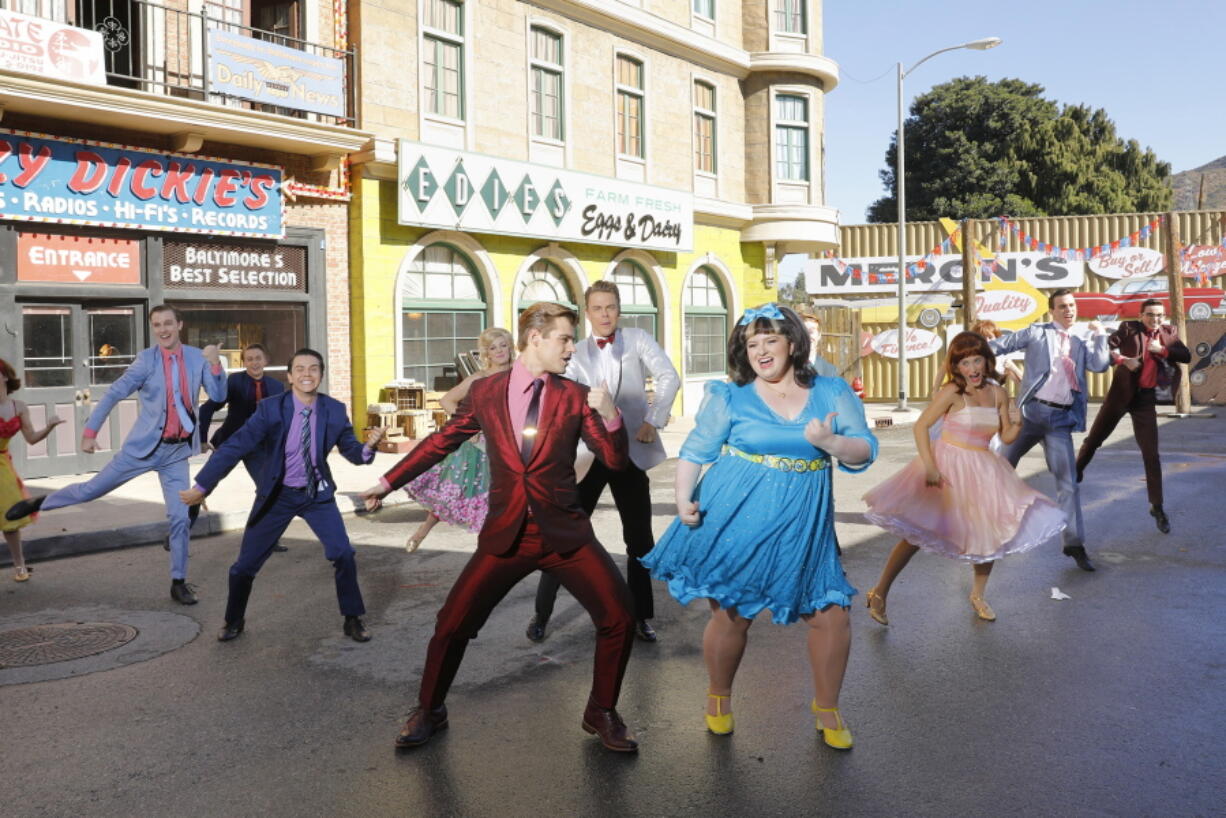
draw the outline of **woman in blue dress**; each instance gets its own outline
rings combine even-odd
[[[680,451],[675,487],[678,518],[643,562],[681,604],[705,597],[712,612],[704,633],[703,650],[709,676],[706,718],[708,729],[720,735],[733,732],[730,692],[754,617],[766,608],[777,625],[803,619],[808,627],[808,652],[814,679],[816,726],[828,746],[849,750],[853,738],[836,707],[850,648],[849,606],[855,591],[843,575],[833,523],[831,458],[838,458],[840,468],[852,472],[867,469],[877,454],[877,441],[867,427],[861,402],[842,379],[816,376],[809,362],[809,338],[801,319],[790,308],[769,304],[746,312],[730,336],[728,354],[733,383],[710,381],[694,427]],[[698,478],[704,464],[713,464],[699,483]]]

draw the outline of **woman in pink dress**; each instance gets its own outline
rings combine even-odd
[[[975,332],[960,332],[950,343],[945,366],[948,378],[915,424],[914,435],[919,454],[911,463],[864,495],[867,520],[903,538],[892,551],[875,587],[865,595],[871,618],[886,626],[886,600],[893,582],[919,548],[973,564],[972,608],[980,619],[993,621],[997,618],[983,596],[994,560],[1030,549],[1058,534],[1065,526],[1064,514],[1053,501],[1026,485],[1003,458],[988,448],[993,435],[998,433],[1005,444],[1012,442],[1021,430],[1020,414],[1003,388],[991,380],[996,360],[986,340]],[[930,443],[929,428],[938,421],[943,421],[939,438]]]

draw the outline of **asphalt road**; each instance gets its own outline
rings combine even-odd
[[[41,670],[73,676],[40,681],[0,668],[0,812],[6,816],[289,815],[299,816],[745,815],[1225,815],[1226,555],[1222,530],[1226,525],[1226,417],[1164,422],[1161,433],[1173,534],[1160,536],[1148,515],[1141,466],[1126,420],[1086,477],[1084,505],[1097,574],[1080,573],[1055,544],[1001,562],[987,593],[1000,621],[977,622],[966,600],[971,570],[938,557],[919,554],[892,592],[888,630],[870,621],[857,597],[852,655],[842,703],[857,746],[842,755],[822,745],[813,728],[803,627],[757,622],[735,692],[736,734],[723,738],[706,734],[701,717],[705,680],[699,637],[707,614],[698,603],[685,610],[657,591],[659,644],[636,646],[619,708],[644,745],[636,758],[607,753],[578,727],[590,680],[592,627],[581,608],[563,596],[550,638],[538,647],[524,638],[535,580],[514,589],[473,644],[449,700],[451,728],[419,751],[396,753],[391,743],[412,701],[435,611],[472,547],[472,536],[440,526],[415,556],[399,549],[422,512],[407,507],[349,521],[375,640],[362,646],[342,638],[329,567],[305,526],[297,524],[257,581],[245,635],[231,644],[216,643],[236,535],[195,540],[191,577],[202,603],[187,609],[169,601],[165,553],[156,545],[40,563],[31,582],[0,584],[0,629],[63,621],[134,621],[141,632],[128,648]],[[893,540],[859,519],[861,493],[914,455],[909,431],[882,433],[882,457],[865,475],[836,475],[839,530],[850,581],[862,591],[872,585]],[[653,472],[659,532],[670,522],[672,460]],[[619,551],[616,513],[607,503],[594,516],[605,541]],[[1042,491],[1054,490],[1037,449],[1021,468]],[[1053,586],[1072,598],[1051,600]]]

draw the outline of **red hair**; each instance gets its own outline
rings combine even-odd
[[[976,332],[964,331],[955,336],[949,345],[945,366],[947,382],[954,382],[959,394],[966,394],[967,382],[958,369],[958,364],[964,359],[978,355],[985,359],[985,377],[995,372],[995,355],[986,339]]]

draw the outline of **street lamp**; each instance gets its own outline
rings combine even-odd
[[[907,411],[907,400],[908,376],[906,350],[906,238],[905,234],[906,222],[905,206],[904,78],[929,59],[945,52],[962,49],[983,50],[994,48],[1003,42],[999,37],[989,37],[937,50],[924,57],[905,71],[901,62],[897,63],[897,96],[898,118],[896,156],[896,197],[898,209],[898,265],[897,269],[898,285],[898,393],[899,401],[896,411]],[[963,275],[971,274],[964,270]]]

